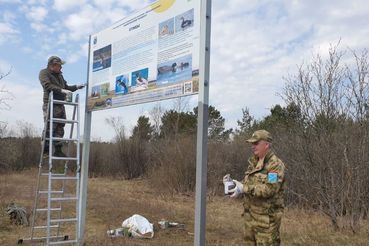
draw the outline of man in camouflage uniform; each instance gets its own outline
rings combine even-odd
[[[244,211],[242,215],[245,220],[244,241],[244,245],[256,246],[276,245],[280,245],[280,234],[279,230],[284,208],[285,180],[285,164],[278,158],[277,158],[271,149],[272,138],[269,132],[262,130],[257,130],[247,142],[251,142],[254,155],[249,160],[249,166],[244,180],[240,182],[233,180],[236,186],[235,188],[229,191],[232,197],[236,197],[243,192],[244,200]]]
[[[74,85],[72,86],[67,85],[67,83],[64,79],[61,71],[62,67],[66,62],[62,61],[59,57],[55,56],[51,56],[48,60],[48,64],[46,68],[41,70],[39,74],[39,79],[44,91],[43,100],[43,104],[42,108],[43,110],[44,122],[46,121],[48,105],[48,101],[50,92],[53,91],[53,96],[55,100],[60,100],[64,101],[66,96],[71,94],[78,89],[84,88],[85,84]],[[66,119],[66,114],[64,105],[58,104],[53,104],[53,112],[54,118],[59,118]],[[53,123],[53,137],[57,137],[62,138],[64,135],[64,123]],[[66,155],[62,151],[62,142],[54,141],[55,152],[53,156],[65,157]],[[49,141],[45,141],[44,156],[46,159],[49,155]],[[46,135],[46,138],[49,138],[49,125],[48,123]]]

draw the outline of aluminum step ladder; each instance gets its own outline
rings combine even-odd
[[[41,154],[39,166],[39,171],[36,196],[33,212],[32,226],[31,231],[31,237],[26,239],[19,239],[18,244],[33,242],[39,242],[46,241],[47,246],[51,245],[70,244],[79,245],[78,241],[79,235],[79,196],[80,174],[80,128],[79,95],[76,96],[75,102],[62,101],[53,99],[53,91],[49,96],[49,100],[47,112],[47,117],[44,125],[44,129]],[[70,125],[70,134],[69,138],[61,138],[53,137],[53,127],[50,128],[50,138],[46,138],[46,134],[48,125],[53,126],[53,123],[62,123]],[[73,107],[72,119],[66,119],[54,118],[54,104],[59,104]],[[54,140],[56,141],[68,143],[67,157],[57,157],[52,154]],[[76,227],[75,236],[72,240],[68,235],[60,235],[60,230],[63,222],[74,222]],[[65,201],[75,201],[75,216],[67,218],[62,218],[62,214],[63,206]],[[48,173],[42,173],[42,162],[48,159],[43,158],[43,154],[46,141],[49,140],[49,155],[48,162],[49,164]],[[76,190],[72,197],[67,196],[66,189],[66,181],[71,182],[70,179],[75,182]],[[42,226],[36,225],[36,214],[44,215],[47,212],[47,224]],[[68,176],[68,161],[76,161],[76,176]],[[53,161],[65,161],[64,168],[64,173],[56,173],[56,164],[53,168]],[[39,208],[41,201],[39,201],[40,197],[47,195],[47,207]],[[46,237],[35,237],[35,230],[46,230]],[[72,143],[76,143],[76,157],[70,157]],[[42,190],[41,185],[43,180],[42,177],[48,178],[47,185],[47,189]],[[62,182],[61,189],[57,190],[51,185],[53,183]],[[73,132],[76,125],[76,136],[73,138]]]

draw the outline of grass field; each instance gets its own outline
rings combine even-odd
[[[88,190],[85,237],[85,245],[91,246],[118,245],[193,245],[194,237],[194,222],[195,200],[194,196],[188,196],[162,197],[157,195],[155,191],[150,188],[150,179],[130,181],[99,179],[88,179]],[[364,231],[359,235],[354,235],[350,232],[334,232],[329,220],[321,214],[315,212],[292,210],[287,209],[283,219],[281,229],[282,245],[369,245],[368,234]],[[38,170],[30,170],[19,173],[0,175],[0,245],[16,245],[19,239],[30,237],[30,226],[26,227],[13,224],[6,212],[7,206],[13,203],[27,208],[30,215],[33,209],[37,180]],[[206,245],[242,245],[242,227],[243,223],[240,215],[242,211],[242,203],[240,199],[235,201],[227,197],[216,197],[207,202],[206,229]],[[139,214],[147,218],[154,226],[154,237],[150,239],[137,239],[130,237],[122,237],[112,238],[108,237],[106,230],[120,228],[123,221],[135,214]],[[177,222],[185,225],[184,230],[176,228],[161,229],[157,223],[163,217],[172,222]],[[69,224],[63,227],[62,234],[74,235],[74,224]],[[65,204],[65,210],[72,214],[74,209]],[[44,243],[34,243],[26,245],[44,245]],[[72,182],[67,188],[72,190]]]

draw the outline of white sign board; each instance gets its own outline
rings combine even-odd
[[[87,110],[91,111],[142,103],[189,95],[197,94],[199,90],[199,66],[200,32],[200,0],[161,0],[138,12],[96,33],[91,35],[89,68]]]

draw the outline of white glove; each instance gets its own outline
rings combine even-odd
[[[235,182],[236,187],[234,189],[227,191],[230,193],[234,193],[229,197],[237,197],[239,194],[244,193],[243,188],[243,184],[238,181],[233,179],[234,184]]]
[[[73,93],[70,91],[65,89],[61,89],[61,92],[67,95],[71,95]]]
[[[81,89],[85,87],[86,85],[86,83],[82,84],[78,84],[76,85],[77,89]]]

